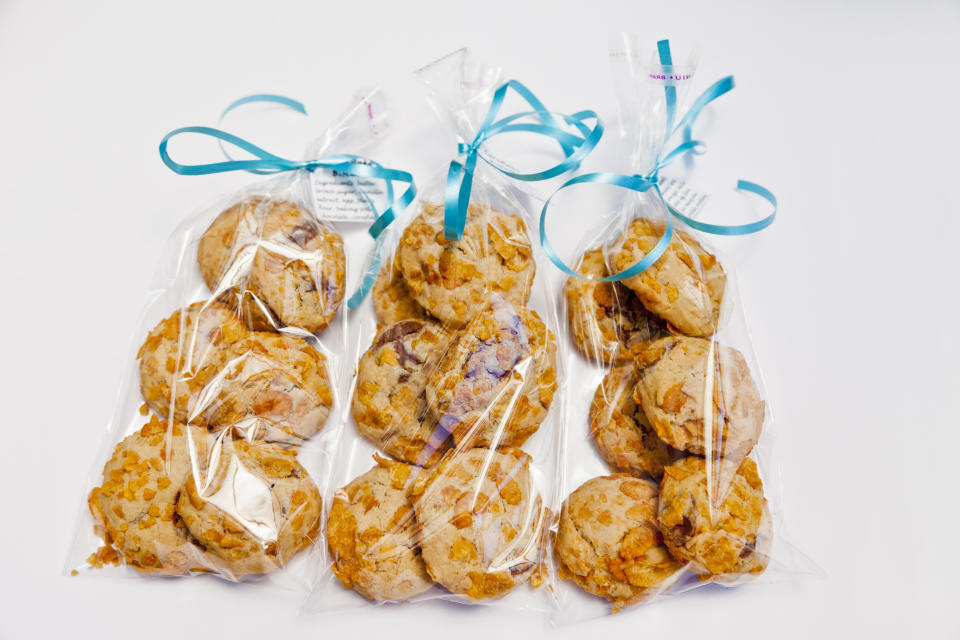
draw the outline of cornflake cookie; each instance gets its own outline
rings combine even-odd
[[[668,445],[658,436],[633,398],[633,391],[636,381],[632,365],[628,364],[611,369],[596,390],[590,409],[589,417],[592,435],[602,456],[614,470],[626,472],[635,476],[649,476],[657,481],[662,477],[664,466],[682,457],[684,453]]]
[[[234,343],[246,337],[249,332],[228,307],[212,301],[194,303],[184,310],[179,310],[152,329],[138,352],[141,392],[148,405],[162,416],[168,416],[172,404],[174,417],[181,422],[196,421],[195,405],[201,392],[227,362],[227,349]]]
[[[250,197],[242,200],[220,213],[199,239],[197,259],[202,276],[208,288],[217,295],[234,287],[246,287],[253,258],[259,239],[263,219],[269,208],[269,202],[259,197]]]
[[[252,438],[286,441],[297,443],[309,438],[323,427],[333,403],[333,396],[327,371],[327,358],[305,340],[291,335],[263,332],[254,332],[229,346],[226,365],[209,384],[209,405],[202,408],[209,424],[216,427],[229,425],[242,428],[245,423],[254,424],[256,433],[249,434]]]
[[[523,220],[518,216],[501,213],[488,206],[469,205],[463,236],[460,241],[447,241],[444,235],[443,205],[427,205],[403,232],[397,252],[400,268],[412,296],[426,311],[446,324],[459,327],[472,320],[493,294],[498,294],[516,307],[524,305],[529,297],[535,273],[531,244]]]
[[[196,435],[201,430],[176,423],[169,424],[153,415],[148,423],[137,432],[125,438],[119,443],[104,467],[102,484],[90,491],[88,505],[99,535],[120,554],[125,562],[140,572],[164,575],[181,575],[204,566],[203,551],[195,545],[175,510],[180,490],[191,469],[186,438],[186,429],[193,429]]]
[[[198,263],[204,280],[216,299],[234,309],[248,327],[255,330],[274,331],[281,325],[272,310],[251,290],[249,277],[254,256],[259,246],[263,223],[272,206],[270,201],[258,196],[248,196],[221,213],[211,224],[201,237],[198,246]]]
[[[198,260],[205,282],[217,297],[232,289],[248,290],[267,305],[282,323],[299,327],[314,333],[326,328],[342,301],[345,279],[345,260],[342,238],[333,228],[317,220],[307,211],[294,203],[250,197],[234,205],[219,215],[201,238],[198,249]],[[262,319],[254,307],[251,318]],[[257,321],[257,328],[264,328],[265,323]]]
[[[390,326],[381,332],[359,361],[352,410],[359,432],[385,452],[401,460],[422,466],[429,466],[438,461],[445,447],[449,435],[437,430],[437,422],[428,409],[425,388],[427,379],[450,340],[450,333],[438,324],[417,320],[406,320]]]
[[[635,292],[645,307],[674,326],[681,333],[694,336],[710,336],[716,331],[726,279],[725,273],[716,258],[705,250],[691,235],[676,229],[670,243],[661,257],[645,271],[622,282]],[[617,271],[625,270],[643,258],[657,244],[665,229],[665,224],[639,218],[633,221],[625,232],[622,244],[614,260]]]
[[[669,337],[641,345],[634,350],[634,362],[637,379],[634,397],[660,438],[672,446],[698,455],[719,456],[740,460],[746,456],[759,438],[765,414],[765,405],[742,354],[735,349],[719,346],[707,339],[684,337]],[[710,415],[705,415],[708,397],[710,401]]]
[[[429,377],[426,388],[427,398],[442,431],[452,433],[457,446],[520,446],[537,430],[545,418],[557,387],[556,374],[556,339],[534,311],[516,307],[498,295],[494,295],[472,323],[458,333]]]
[[[586,357],[603,362],[624,363],[630,360],[629,348],[637,343],[660,337],[666,333],[662,322],[645,308],[635,293],[621,283],[591,281],[571,276],[567,280],[564,288],[567,304],[567,315],[574,343]],[[579,274],[592,278],[602,278],[610,275],[602,250],[598,248],[585,252],[576,270]]]
[[[558,560],[562,563],[560,575],[571,579],[587,592],[605,598],[614,604],[614,610],[647,599],[670,586],[683,565],[671,557],[657,528],[658,491],[653,482],[618,474],[590,479],[571,494],[562,508],[555,545]]]
[[[327,540],[333,559],[333,571],[344,585],[374,601],[404,601],[429,589],[433,583],[426,571],[417,542],[416,527],[413,509],[406,489],[413,466],[375,456],[376,466],[335,493],[327,525]]]
[[[345,257],[342,237],[332,227],[317,220],[306,211],[290,203],[277,203],[266,218],[263,225],[260,248],[254,256],[251,286],[285,324],[296,326],[313,333],[321,331],[327,327],[338,309],[343,298],[345,285]]]
[[[389,326],[405,320],[428,320],[428,315],[421,305],[414,300],[404,280],[399,264],[399,257],[397,256],[382,267],[377,276],[371,292],[376,318],[380,326]]]
[[[416,478],[410,493],[421,530],[422,556],[431,577],[451,592],[477,599],[499,597],[531,578],[540,561],[540,547],[545,518],[540,497],[533,483],[529,466],[530,458],[520,450],[511,448],[496,450],[477,448],[466,450],[450,450],[437,466]]]
[[[238,440],[221,437],[198,457],[198,469],[188,477],[177,503],[177,510],[190,534],[205,548],[219,571],[233,579],[247,575],[268,573],[285,565],[297,551],[307,546],[318,534],[321,511],[321,498],[317,487],[297,460],[295,452],[267,442]]]
[[[756,465],[750,458],[744,459],[738,468],[729,462],[712,463],[711,477],[719,466],[733,466],[725,475],[733,479],[724,489],[721,498],[711,500],[708,487],[717,488],[717,479],[708,477],[707,460],[689,456],[667,467],[661,484],[658,518],[665,542],[673,556],[691,564],[691,568],[702,576],[721,581],[732,581],[745,574],[759,574],[767,567],[772,541],[771,522]]]

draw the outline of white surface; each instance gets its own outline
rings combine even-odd
[[[879,637],[958,637],[955,576],[960,567],[955,460],[960,441],[956,404],[960,391],[956,239],[960,229],[956,169],[960,13],[956,4],[802,3],[565,3],[486,2],[287,4],[165,2],[153,5],[16,2],[0,2],[0,174],[3,232],[0,256],[3,436],[0,451],[4,526],[0,530],[0,637],[324,637],[404,637],[623,634],[639,637]],[[210,123],[221,107],[237,96],[264,90],[304,99],[318,128],[341,109],[356,89],[408,71],[466,43],[534,88],[547,103],[569,109],[595,105],[607,115],[613,102],[606,57],[606,32],[622,28],[700,42],[703,50],[702,78],[735,72],[740,87],[718,109],[710,143],[727,149],[742,174],[774,189],[781,203],[780,218],[763,236],[740,273],[742,294],[777,421],[784,505],[793,539],[827,571],[827,580],[689,594],[664,604],[549,632],[537,616],[437,605],[382,609],[333,618],[297,617],[298,594],[231,586],[211,579],[173,581],[70,579],[60,576],[80,493],[110,415],[128,343],[163,243],[180,218],[249,178],[237,174],[194,179],[175,176],[159,162],[155,146],[164,132],[187,123]],[[299,153],[303,142],[293,137],[283,153]]]

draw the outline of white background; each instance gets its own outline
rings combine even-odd
[[[628,634],[632,637],[958,637],[958,485],[955,462],[960,446],[960,340],[956,240],[960,231],[957,175],[960,15],[957,3],[715,2],[457,2],[219,3],[47,3],[0,1],[0,331],[2,336],[0,470],[0,637],[230,637],[490,637]],[[155,146],[166,131],[185,124],[208,123],[234,97],[264,90],[292,95],[305,101],[318,128],[342,109],[357,88],[403,74],[463,45],[471,45],[558,108],[593,106],[608,115],[614,103],[606,55],[607,32],[625,29],[701,43],[705,78],[734,72],[740,87],[718,109],[711,139],[745,175],[775,190],[781,214],[739,269],[742,294],[777,421],[784,508],[794,541],[828,574],[826,579],[691,594],[651,607],[552,631],[535,615],[438,605],[370,610],[339,617],[297,617],[298,594],[231,586],[209,578],[179,581],[70,579],[61,575],[79,497],[103,438],[132,333],[163,243],[181,218],[249,178],[237,174],[196,179],[175,176],[160,163]],[[295,140],[279,151],[295,155],[303,145]]]

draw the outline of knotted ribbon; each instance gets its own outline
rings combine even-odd
[[[234,171],[243,171],[263,175],[292,171],[313,171],[324,170],[352,177],[382,180],[386,188],[386,206],[367,230],[376,242],[369,266],[358,288],[346,303],[349,309],[355,308],[364,299],[374,282],[380,261],[381,237],[384,231],[413,200],[417,191],[411,173],[384,167],[373,160],[350,154],[335,154],[309,160],[290,160],[273,154],[246,140],[217,128],[201,126],[189,126],[173,130],[163,137],[159,146],[160,157],[168,168],[180,175],[204,175]],[[190,133],[207,136],[217,140],[229,160],[222,162],[189,165],[176,162],[170,157],[167,149],[169,141],[179,135]],[[301,103],[286,97],[272,94],[257,94],[241,98],[227,107],[221,118],[238,106],[253,102],[272,102],[284,105],[306,115],[306,111]],[[230,157],[222,146],[224,142],[252,155],[256,159],[236,160]],[[369,195],[362,189],[357,189],[373,211],[377,210]],[[402,194],[396,198],[393,185],[394,181],[406,185]]]
[[[676,88],[669,85],[665,87],[667,128],[666,141],[682,130],[682,142],[664,155],[661,151],[651,172],[644,176],[602,172],[585,174],[573,177],[560,186],[546,201],[541,212],[539,227],[541,244],[546,255],[562,272],[574,277],[602,282],[620,281],[638,275],[655,263],[667,249],[674,231],[673,218],[677,218],[691,228],[710,234],[732,236],[755,233],[771,225],[775,219],[777,202],[773,193],[760,185],[743,180],[737,181],[736,190],[756,194],[770,203],[775,208],[769,215],[755,222],[737,225],[724,225],[701,222],[684,215],[665,201],[659,187],[659,171],[689,153],[701,155],[705,152],[704,142],[692,139],[692,130],[697,118],[705,106],[734,88],[734,80],[731,75],[714,83],[698,97],[680,120],[673,126],[676,115]],[[664,231],[655,246],[640,260],[624,270],[609,276],[598,278],[583,276],[565,264],[550,244],[546,232],[547,213],[551,200],[562,190],[568,187],[587,183],[607,184],[641,193],[653,190],[670,213]],[[657,43],[661,65],[673,66],[668,39]]]
[[[548,111],[541,101],[523,84],[514,79],[503,84],[495,91],[486,115],[473,140],[468,143],[459,143],[458,152],[464,159],[451,161],[448,171],[445,194],[444,233],[447,240],[460,240],[464,231],[474,176],[478,159],[482,160],[508,177],[523,181],[546,180],[576,168],[602,137],[604,127],[594,111],[584,110],[570,115]],[[539,134],[556,140],[563,151],[564,159],[546,170],[530,173],[516,172],[499,165],[481,152],[483,143],[498,135],[513,132],[523,132]],[[497,119],[509,89],[513,90],[533,109]],[[564,130],[563,124],[574,127],[580,135]],[[539,122],[520,122],[525,119],[535,119]],[[592,128],[585,123],[593,119]]]

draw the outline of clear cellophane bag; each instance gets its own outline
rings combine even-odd
[[[564,341],[570,345],[568,421],[562,510],[553,534],[553,551],[559,572],[557,624],[577,621],[709,585],[733,586],[819,571],[789,541],[784,529],[773,444],[776,430],[738,294],[733,258],[717,249],[719,243],[674,219],[673,236],[664,254],[646,271],[617,282],[596,282],[569,276],[560,288],[559,313],[564,319]],[[701,215],[705,198],[691,195],[688,182],[693,161],[678,163],[658,176],[661,192],[586,188],[557,203],[555,218],[571,218],[588,206],[593,214],[583,220],[571,266],[583,276],[599,279],[630,268],[657,244],[671,215],[664,201],[691,217]],[[688,106],[697,66],[697,54],[683,54],[664,64],[656,47],[628,34],[611,38],[611,60],[619,105],[620,136],[615,142],[627,166],[616,168],[646,177],[654,170],[670,138],[666,87],[672,87],[678,118]]]
[[[369,184],[325,171],[293,170],[260,179],[184,220],[167,242],[140,321],[101,453],[94,464],[65,571],[106,577],[212,575],[232,581],[274,584],[307,591],[318,571],[312,549],[322,544],[324,512],[328,509],[332,458],[343,422],[346,341],[346,302],[354,286],[349,277],[363,258],[347,251],[375,214],[363,207],[385,207],[382,188],[363,195]],[[337,154],[362,155],[381,160],[389,147],[381,92],[368,90],[309,147],[306,159]]]
[[[553,559],[547,548],[547,532],[556,513],[564,426],[564,357],[558,339],[559,323],[529,197],[505,176],[481,162],[477,167],[461,240],[447,240],[444,233],[444,197],[451,152],[475,136],[496,88],[506,79],[500,70],[478,63],[463,49],[417,72],[427,86],[431,104],[453,132],[435,124],[410,151],[434,158],[433,180],[427,183],[405,215],[390,228],[375,284],[368,299],[350,313],[350,362],[356,363],[345,429],[336,458],[325,562],[330,570],[321,575],[304,609],[310,612],[338,611],[375,604],[436,600],[544,611],[555,607]]]

